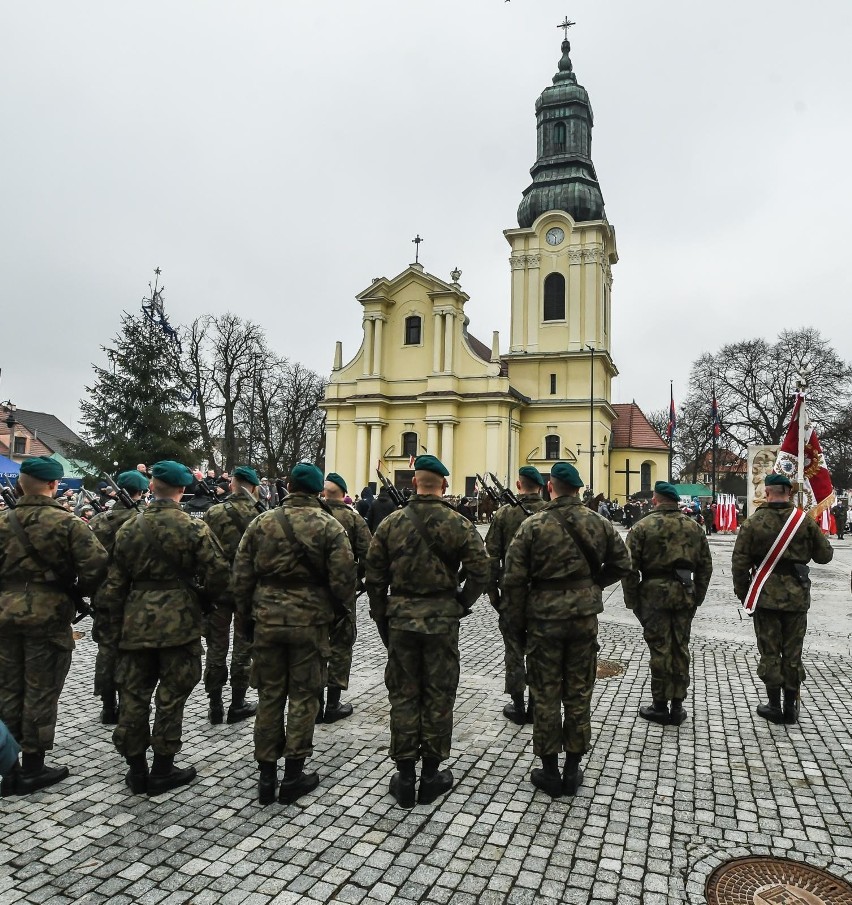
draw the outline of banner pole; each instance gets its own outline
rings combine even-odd
[[[799,402],[798,445],[797,478],[798,488],[798,506],[801,510],[804,506],[804,461],[806,418],[806,400],[805,391],[807,385],[803,377],[798,382]]]

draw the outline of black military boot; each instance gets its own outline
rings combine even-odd
[[[526,713],[523,694],[512,695],[512,699],[510,703],[506,704],[503,710],[503,715],[512,722],[518,725],[524,725],[526,722]]]
[[[414,759],[405,759],[397,762],[398,772],[394,773],[390,781],[389,792],[396,800],[400,807],[407,809],[413,808],[415,803],[415,792],[416,776]]]
[[[565,761],[562,776],[562,793],[570,797],[576,793],[583,780],[584,772],[579,766],[582,755],[574,753],[566,753]]]
[[[256,704],[247,702],[245,699],[247,689],[243,688],[232,688],[231,693],[231,702],[227,714],[227,724],[233,724],[246,719],[256,714],[257,708]]]
[[[277,762],[259,762],[258,766],[260,773],[258,787],[258,802],[262,805],[267,805],[275,802],[277,781]]]
[[[436,758],[423,757],[423,767],[418,790],[418,804],[430,804],[453,788],[454,778],[450,769],[438,770],[440,761]]]
[[[16,758],[16,761],[2,777],[2,783],[0,783],[0,797],[10,797],[17,794],[17,782],[21,772],[20,762]]]
[[[680,726],[687,718],[687,712],[683,707],[683,699],[672,698],[670,712],[670,716],[669,720],[670,724]]]
[[[655,700],[652,705],[644,705],[640,707],[639,712],[640,716],[645,719],[659,724],[666,725],[670,724],[670,716],[668,706],[666,700]]]
[[[163,755],[155,753],[151,771],[148,777],[148,793],[149,797],[155,796],[190,783],[197,776],[195,767],[180,768],[174,767],[174,755]]]
[[[341,703],[340,699],[341,695],[342,689],[334,686],[328,686],[323,718],[324,723],[329,724],[345,718],[351,716],[353,712],[353,706],[348,703]]]
[[[223,723],[224,719],[224,707],[222,697],[222,689],[216,689],[208,693],[209,701],[209,706],[208,715],[210,723],[214,725],[219,725]]]
[[[562,797],[563,791],[563,783],[558,767],[558,754],[541,755],[542,767],[531,770],[531,780],[534,786],[543,791],[552,798]]]
[[[101,695],[102,705],[102,709],[100,715],[100,722],[105,725],[115,725],[118,721],[118,700],[116,691],[112,690],[111,692]]]
[[[768,704],[757,705],[756,711],[757,715],[775,724],[780,724],[784,722],[784,714],[781,708],[781,689],[767,687],[766,691]]]
[[[320,692],[318,700],[319,700],[319,706],[316,718],[315,719],[315,724],[320,724],[323,722],[325,707],[325,695],[324,690]]]
[[[799,705],[799,693],[797,689],[784,689],[783,720],[785,724],[796,724],[798,721]]]
[[[44,761],[45,756],[44,752],[23,752],[21,771],[17,778],[16,787],[16,794],[22,795],[29,794],[38,790],[52,785],[64,779],[70,774],[67,767],[50,768],[45,766]]]
[[[285,774],[279,788],[278,799],[280,803],[287,804],[293,803],[304,795],[314,790],[319,784],[319,778],[318,773],[303,773],[304,758],[287,758],[285,762]]]
[[[126,761],[129,767],[129,769],[125,776],[125,783],[133,794],[145,794],[148,790],[148,784],[149,770],[145,753],[126,757]]]

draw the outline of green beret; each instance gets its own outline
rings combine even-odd
[[[20,466],[20,472],[42,481],[47,482],[60,479],[64,476],[64,471],[62,466],[58,460],[45,456],[39,456],[24,461]]]
[[[232,472],[232,476],[238,479],[251,484],[253,486],[257,486],[260,484],[260,480],[255,470],[249,466],[241,466],[236,467]]]
[[[584,487],[584,482],[576,468],[568,462],[561,461],[554,464],[551,468],[551,476],[564,483],[572,487],[580,488]]]
[[[184,465],[172,460],[164,460],[153,465],[152,470],[152,476],[156,479],[167,485],[174,487],[186,487],[195,484],[195,479],[191,471]]]
[[[654,493],[660,496],[666,496],[671,498],[676,502],[680,502],[680,494],[674,485],[666,481],[656,481],[654,487]]]
[[[419,456],[415,459],[414,466],[415,471],[419,470],[432,472],[443,477],[449,476],[449,472],[436,456],[425,454]]]
[[[774,472],[766,475],[764,479],[764,486],[784,486],[788,488],[792,488],[792,483],[786,475]]]
[[[137,470],[122,472],[116,480],[117,485],[121,488],[125,489],[132,493],[148,491],[149,483],[148,479]]]
[[[323,474],[315,465],[308,463],[298,463],[291,471],[290,476],[290,480],[307,492],[314,493],[319,493],[323,488],[324,481]]]
[[[336,484],[344,493],[348,492],[347,484],[343,478],[338,473],[331,472],[326,477],[326,481]]]
[[[518,472],[519,476],[523,477],[535,483],[539,486],[545,486],[546,483],[538,469],[533,466],[522,466]]]

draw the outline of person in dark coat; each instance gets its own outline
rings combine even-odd
[[[392,499],[388,490],[383,486],[380,490],[378,495],[373,502],[365,519],[372,535],[374,534],[382,520],[397,509],[396,505]]]

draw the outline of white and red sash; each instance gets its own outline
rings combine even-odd
[[[777,563],[786,550],[806,516],[804,510],[794,508],[777,537],[770,548],[763,561],[754,573],[750,587],[742,606],[748,614],[752,615],[757,605],[758,599],[766,582],[772,573]]]

